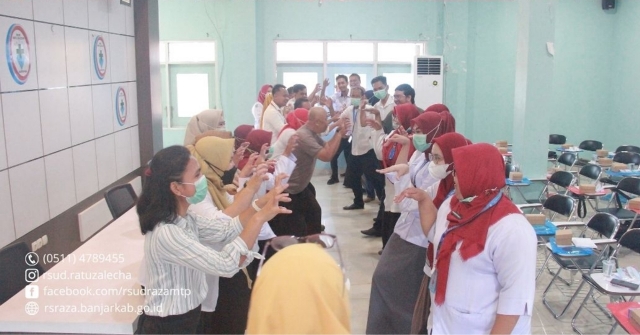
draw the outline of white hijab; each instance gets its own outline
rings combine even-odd
[[[219,127],[220,122],[224,121],[223,114],[222,110],[213,109],[209,109],[201,112],[197,115],[193,116],[187,125],[186,130],[184,144],[185,146],[190,145],[194,145],[196,141],[196,137],[209,130],[224,130],[224,126]]]

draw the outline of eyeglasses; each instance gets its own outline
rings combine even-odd
[[[315,234],[302,237],[290,236],[279,236],[272,239],[267,242],[263,249],[262,255],[257,272],[257,276],[259,276],[269,247],[270,246],[276,251],[278,251],[289,246],[301,243],[314,243],[319,245],[325,249],[331,248],[335,245],[336,246],[339,260],[339,266],[343,275],[343,281],[347,286],[347,281],[345,272],[344,264],[340,248],[335,235],[323,233]]]

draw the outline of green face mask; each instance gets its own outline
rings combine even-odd
[[[202,202],[205,198],[208,191],[207,182],[207,181],[204,175],[200,175],[202,176],[194,183],[181,183],[183,184],[187,184],[194,185],[196,190],[193,196],[188,197],[184,196],[189,204],[196,204]]]
[[[358,107],[360,105],[361,101],[361,99],[359,98],[351,98],[351,105],[355,107]]]
[[[374,91],[374,95],[377,99],[381,100],[385,98],[387,96],[387,92],[383,89],[383,90]]]
[[[430,147],[431,143],[427,143],[427,135],[425,134],[414,134],[412,139],[414,147],[420,152],[424,152]]]

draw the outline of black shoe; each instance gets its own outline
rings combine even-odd
[[[382,255],[383,251],[383,249],[382,249],[378,251],[378,255]]]
[[[349,210],[364,209],[364,205],[360,205],[352,204],[351,205],[343,207],[344,210]]]
[[[326,228],[325,225],[321,225],[321,231],[324,232]]]
[[[337,183],[340,181],[336,178],[331,178],[327,183],[327,185],[332,185]]]
[[[340,175],[341,177],[345,177],[346,173],[341,173]]]
[[[372,227],[372,228],[366,230],[362,230],[361,233],[368,236],[379,237],[383,236],[382,235],[382,233],[378,230]]]

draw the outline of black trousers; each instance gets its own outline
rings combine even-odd
[[[331,179],[338,179],[338,160],[341,153],[344,152],[345,160],[348,161],[351,153],[351,143],[347,140],[349,139],[341,139],[341,141],[338,150],[334,156],[333,157],[330,163],[332,172],[331,175]]]
[[[401,214],[402,213],[396,213],[385,211],[383,215],[382,232],[382,238],[383,248],[385,247],[389,239],[393,233],[396,224]]]
[[[230,278],[219,277],[219,295],[215,312],[202,312],[200,322],[198,329],[198,334],[244,334],[246,329],[251,292],[248,286],[248,282],[244,271],[240,271]]]
[[[164,317],[152,316],[144,314],[140,315],[139,317],[136,334],[196,334],[201,314],[201,308],[199,305],[198,307],[186,313],[178,315],[172,315]]]
[[[369,182],[371,182],[380,201],[380,205],[377,218],[382,218],[384,213],[385,185],[384,175],[377,173],[376,170],[382,167],[380,162],[377,158],[373,149],[364,154],[358,156],[352,155],[348,165],[346,180],[347,186],[353,189],[354,197],[354,204],[360,206],[364,206],[362,185],[361,180],[362,175],[364,174]],[[382,220],[377,220],[373,227],[381,231],[382,227]]]
[[[272,229],[277,236],[285,235],[302,236],[321,233],[321,208],[316,199],[314,186],[310,184],[301,192],[296,194],[290,194],[291,202],[287,203],[283,202],[279,205],[291,210],[292,214],[280,214],[273,218],[269,223]]]

